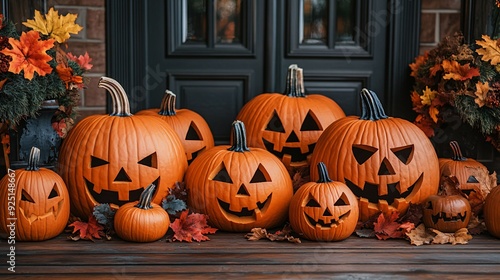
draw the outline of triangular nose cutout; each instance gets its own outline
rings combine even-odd
[[[250,193],[249,195],[248,191],[244,185],[242,184],[239,189],[237,194],[239,195],[250,196]]]
[[[328,208],[326,208],[323,214],[323,216],[326,216],[324,217],[328,216],[332,216],[332,215]]]
[[[132,181],[128,175],[125,171],[123,167],[122,167],[118,174],[114,180],[116,182],[132,182]]]
[[[394,175],[395,173],[395,172],[392,166],[387,158],[384,158],[384,159],[382,162],[378,172],[378,175]]]
[[[290,135],[287,139],[286,141],[287,143],[294,142],[300,142],[297,136],[293,130]]]

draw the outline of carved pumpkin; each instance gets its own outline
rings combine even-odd
[[[115,209],[128,202],[137,201],[145,188],[153,183],[158,187],[153,197],[153,202],[159,204],[176,182],[182,181],[187,165],[187,159],[181,142],[174,130],[158,117],[148,116],[135,116],[131,114],[127,97],[122,87],[113,79],[102,77],[98,85],[111,93],[113,105],[113,112],[109,115],[94,115],[81,120],[70,132],[61,147],[59,158],[59,172],[67,185],[70,195],[73,214],[83,219],[87,219],[92,212],[94,206],[101,203],[108,203]]]
[[[361,90],[362,113],[361,117],[351,116],[338,120],[328,127],[319,139],[311,159],[311,167],[321,161],[325,163],[332,179],[346,183],[359,199],[360,215],[360,220],[365,221],[378,212],[390,213],[396,210],[403,214],[408,208],[410,202],[418,204],[424,201],[429,195],[436,194],[439,186],[439,168],[438,159],[432,144],[423,132],[411,122],[399,118],[386,116],[378,98],[374,92],[365,89]],[[315,168],[310,169],[312,180],[317,180],[319,176]]]
[[[34,146],[31,150],[27,168],[17,170],[4,176],[0,183],[0,198],[3,202],[0,208],[0,228],[2,232],[10,232],[10,228],[6,227],[14,220],[8,218],[17,218],[15,221],[15,237],[16,241],[40,241],[49,239],[58,235],[65,229],[70,213],[70,204],[68,192],[65,183],[59,175],[50,169],[39,167],[40,150]]]
[[[210,128],[202,116],[192,110],[186,109],[175,109],[176,95],[167,89],[164,95],[160,109],[150,109],[137,112],[136,115],[151,115],[158,116],[169,124],[175,131],[181,140],[186,153],[187,157],[189,163],[201,152],[214,146],[214,140]]]
[[[155,185],[152,184],[145,189],[138,202],[130,202],[120,207],[116,212],[114,219],[114,228],[117,234],[120,238],[128,241],[141,242],[150,242],[155,241],[161,238],[167,233],[170,223],[169,216],[163,208],[157,204],[151,202],[154,193]]]
[[[268,228],[276,227],[283,223],[288,216],[288,206],[293,193],[292,181],[283,163],[273,155],[264,149],[247,147],[245,127],[242,121],[234,121],[233,126],[232,146],[224,145],[217,146],[204,152],[193,161],[186,172],[185,183],[188,194],[188,205],[193,211],[209,215],[209,223],[216,228],[226,231],[246,232],[255,227]]]
[[[288,69],[286,89],[284,94],[278,93],[265,93],[257,96],[244,105],[236,118],[247,124],[249,146],[263,148],[278,156],[287,167],[299,167],[308,165],[307,161],[312,152],[319,137],[326,127],[336,120],[346,116],[338,104],[328,97],[317,94],[305,95],[303,82],[302,69],[293,64]]]
[[[473,159],[463,157],[459,144],[455,141],[451,141],[450,144],[453,152],[453,156],[451,159],[445,158],[440,158],[439,163],[441,176],[441,180],[440,184],[442,184],[444,179],[451,176],[455,176],[457,178],[459,185],[459,189],[464,193],[469,196],[471,192],[480,192],[481,189],[489,189],[487,188],[481,188],[481,183],[485,186],[489,186],[489,171],[483,164]]]
[[[329,177],[324,163],[320,162],[318,165],[319,181],[306,183],[300,187],[291,199],[289,210],[289,217],[290,223],[294,231],[302,234],[307,239],[321,241],[337,241],[342,240],[350,236],[354,231],[356,227],[359,215],[359,210],[356,196],[352,192],[346,184],[336,181],[332,181]]]
[[[435,195],[430,195],[424,203],[423,218],[424,225],[428,228],[436,229],[442,232],[453,233],[462,228],[466,228],[472,215],[471,211],[471,207],[467,199],[459,195],[449,195],[445,196]]]
[[[500,186],[495,186],[497,187],[492,188],[489,194],[487,195],[483,209],[484,221],[488,232],[497,238],[500,238]]]

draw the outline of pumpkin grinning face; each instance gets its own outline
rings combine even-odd
[[[310,193],[310,197],[303,202],[308,202],[303,206],[304,210],[304,215],[306,220],[312,228],[328,229],[339,226],[344,220],[348,219],[351,213],[351,207],[348,199],[345,194],[342,194],[334,204],[330,211],[329,206],[326,205],[322,206],[318,201],[318,199],[314,198]],[[336,208],[340,208],[335,212],[341,212],[334,215],[335,211],[332,211]]]
[[[51,220],[56,220],[64,208],[64,204],[68,204],[70,201],[65,201],[64,197],[59,194],[61,188],[55,183],[44,202],[38,201],[33,198],[26,189],[22,189],[21,196],[19,203],[19,211],[24,219],[31,225],[38,221],[45,223],[47,222],[46,219]]]
[[[462,228],[467,228],[471,215],[471,207],[467,199],[459,195],[447,195],[449,196],[430,195],[424,204],[423,215],[423,221],[426,227],[436,229],[443,232],[453,233]]]

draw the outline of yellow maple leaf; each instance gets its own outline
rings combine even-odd
[[[486,61],[490,61],[491,66],[492,65],[496,65],[500,63],[500,48],[497,44],[497,41],[492,39],[487,35],[482,35],[482,40],[476,40],[476,44],[480,45],[483,48],[478,48],[476,51],[477,54],[482,56],[480,60]]]
[[[490,89],[489,84],[487,81],[486,83],[478,82],[476,85],[476,90],[475,95],[477,96],[474,101],[479,107],[483,107],[486,103],[486,99],[489,91]]]
[[[451,79],[460,81],[464,81],[480,75],[479,69],[474,67],[470,67],[469,63],[462,65],[457,62],[458,61],[443,60],[442,64],[441,64],[446,74],[442,77],[445,79]]]
[[[427,85],[424,91],[423,90],[423,95],[420,96],[421,102],[424,105],[431,105],[432,101],[436,96],[437,92],[433,90],[431,90]]]
[[[76,14],[59,15],[52,7],[44,17],[38,10],[35,11],[35,15],[34,19],[23,22],[23,25],[50,37],[54,39],[59,43],[63,43],[70,38],[70,34],[76,34],[83,29],[81,26],[75,23],[77,16]]]
[[[439,110],[435,107],[431,106],[429,109],[429,114],[432,119],[434,122],[435,123],[439,122],[438,121]]]

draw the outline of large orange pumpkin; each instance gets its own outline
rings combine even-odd
[[[220,145],[206,151],[196,158],[189,167],[185,176],[185,183],[188,194],[188,205],[193,211],[209,215],[209,223],[216,228],[226,231],[246,232],[256,227],[269,228],[280,226],[288,216],[288,206],[293,193],[292,181],[283,163],[273,155],[264,149],[247,147],[245,128],[242,121],[234,121],[233,129],[232,145]]]
[[[359,199],[360,219],[364,221],[380,211],[387,213],[395,211],[405,212],[411,203],[418,204],[424,201],[429,195],[436,194],[439,186],[439,167],[438,158],[431,142],[417,126],[406,120],[386,115],[375,93],[364,88],[361,92],[362,112],[361,117],[352,116],[337,120],[328,127],[319,139],[311,159],[311,166],[324,162],[332,179],[338,181],[345,182]],[[314,168],[310,169],[312,180],[318,180],[318,172]]]
[[[289,212],[289,219],[291,226],[295,232],[302,234],[307,239],[319,241],[340,241],[350,236],[354,231],[358,222],[359,212],[357,198],[352,192],[344,183],[336,181],[332,181],[329,177],[326,167],[321,161],[318,165],[319,179],[317,182],[309,182],[302,185],[293,196],[290,203]]]
[[[293,63],[288,69],[286,89],[284,94],[280,93],[264,93],[257,96],[244,105],[236,118],[247,124],[249,146],[264,148],[276,155],[288,167],[308,166],[307,160],[314,148],[319,137],[326,127],[336,120],[346,115],[338,104],[328,97],[318,94],[305,94],[304,90],[302,69]]]
[[[483,210],[484,220],[487,229],[489,233],[497,238],[500,238],[500,186],[495,186],[491,191],[486,198]]]
[[[2,201],[0,208],[0,231],[9,233],[12,236],[10,227],[8,227],[11,222],[15,222],[15,234],[14,236],[16,241],[40,241],[49,239],[58,235],[65,229],[70,213],[70,202],[68,193],[65,183],[59,175],[50,169],[39,167],[40,150],[34,146],[31,150],[27,167],[10,172],[0,181],[0,201]]]
[[[210,128],[204,118],[194,111],[187,109],[175,109],[176,95],[167,89],[166,91],[159,109],[148,109],[137,112],[136,115],[149,115],[158,116],[169,124],[175,131],[181,140],[185,149],[187,157],[189,163],[201,152],[214,146],[214,139]]]
[[[153,197],[153,202],[159,204],[176,182],[182,181],[187,165],[187,159],[181,141],[173,129],[158,117],[148,116],[135,116],[131,114],[127,97],[125,92],[119,83],[112,79],[103,76],[98,85],[111,93],[113,108],[113,112],[109,115],[94,115],[81,120],[70,132],[61,147],[59,158],[59,172],[67,185],[70,195],[73,214],[83,219],[87,219],[92,212],[93,207],[100,203],[109,203],[112,207],[116,208],[128,202],[137,201],[145,188],[153,183],[157,186],[156,192]]]

